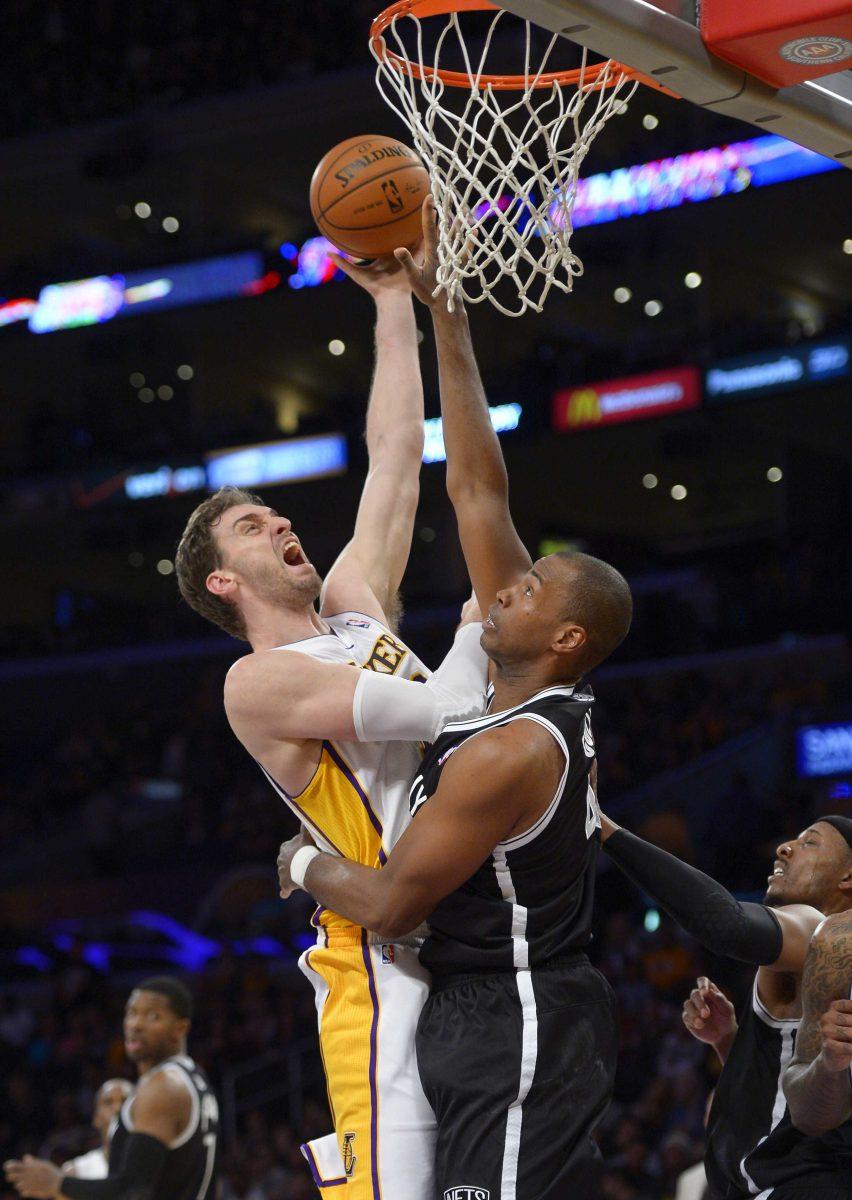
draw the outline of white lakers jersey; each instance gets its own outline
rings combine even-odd
[[[324,740],[316,771],[304,791],[292,797],[262,768],[278,794],[298,816],[321,849],[366,866],[381,866],[409,821],[408,790],[418,768],[424,748],[419,744],[403,742],[348,742]],[[321,660],[343,663],[411,680],[425,680],[431,673],[400,639],[374,618],[355,612],[346,612],[325,618],[331,632],[284,645],[280,648],[305,653]],[[336,915],[322,909],[313,920],[322,928],[352,926]]]

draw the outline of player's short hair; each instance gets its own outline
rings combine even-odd
[[[192,1020],[194,1009],[194,1001],[191,993],[184,983],[172,976],[155,976],[146,979],[137,984],[134,990],[154,992],[166,997],[174,1014],[181,1019]]]
[[[628,582],[613,566],[599,559],[580,552],[558,551],[557,555],[568,567],[573,577],[567,592],[564,617],[573,620],[585,630],[587,637],[587,651],[583,661],[583,672],[588,671],[606,659],[626,637],[632,621],[633,602]]]
[[[120,1077],[113,1077],[105,1081],[98,1089],[97,1096],[100,1097],[115,1088],[120,1089],[125,1099],[133,1090],[133,1084],[127,1079]]]
[[[221,488],[195,508],[186,525],[178,545],[175,560],[176,574],[180,592],[185,601],[197,612],[236,638],[248,641],[245,623],[236,606],[210,592],[206,585],[208,575],[223,563],[212,531],[229,508],[245,504],[262,505],[263,501],[256,495],[232,485]]]

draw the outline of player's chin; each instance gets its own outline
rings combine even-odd
[[[774,907],[783,905],[789,902],[786,894],[787,893],[782,880],[770,882],[763,899],[763,903],[767,906]]]

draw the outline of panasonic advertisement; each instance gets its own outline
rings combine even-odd
[[[794,347],[744,356],[721,361],[707,371],[705,377],[705,394],[708,401],[713,402],[748,398],[852,376],[852,338],[837,338],[832,340],[801,344]]]

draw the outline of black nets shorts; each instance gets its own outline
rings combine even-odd
[[[610,1100],[616,1064],[617,1034],[614,996],[608,984],[582,954],[534,970],[455,978],[436,983],[420,1017],[416,1043],[419,1070],[425,1093],[437,1117],[436,1194],[439,1200],[597,1200],[600,1158],[591,1133]]]

